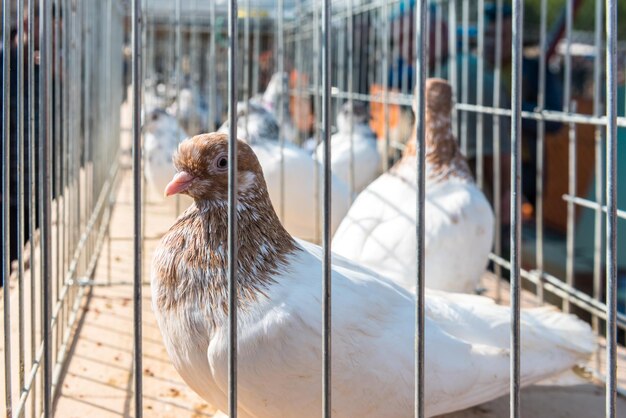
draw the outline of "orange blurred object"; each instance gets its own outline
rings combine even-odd
[[[529,221],[533,219],[534,210],[534,206],[530,203],[525,201],[522,205],[521,212],[523,221]]]
[[[383,87],[380,85],[374,84],[370,86],[370,94],[376,98],[370,104],[370,113],[371,115],[370,126],[375,133],[378,139],[383,139],[385,131],[385,119],[383,99],[384,99],[383,92]],[[400,117],[400,105],[390,104],[388,105],[389,111],[389,126],[390,130],[394,129],[398,124]],[[399,92],[395,89],[389,89],[388,93],[390,97]]]
[[[296,70],[292,70],[290,76],[289,85],[291,90],[296,90],[296,94],[290,94],[290,112],[294,125],[298,131],[307,134],[312,131],[315,120],[315,116],[311,98],[305,93],[305,92],[308,87],[308,75],[304,73],[300,73]],[[298,88],[302,90],[303,93],[301,97],[297,93]]]

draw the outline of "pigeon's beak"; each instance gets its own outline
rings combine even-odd
[[[195,177],[184,171],[182,171],[177,173],[166,187],[164,193],[166,197],[186,191],[190,186]]]

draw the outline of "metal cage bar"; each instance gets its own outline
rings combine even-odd
[[[606,136],[606,190],[607,212],[606,235],[606,263],[607,267],[606,278],[607,322],[606,321],[607,351],[606,378],[607,382],[606,393],[606,406],[605,410],[607,418],[613,418],[617,416],[616,405],[617,383],[617,278],[617,122],[617,8],[616,0],[606,0],[606,35],[607,39],[606,50],[606,112],[607,117]]]
[[[322,272],[322,355],[323,359],[322,368],[322,417],[330,418],[332,413],[332,361],[331,357],[332,349],[332,290],[331,271],[332,267],[331,252],[331,231],[330,227],[331,221],[331,148],[331,64],[331,14],[332,8],[330,0],[322,0],[322,29],[321,34],[322,42],[321,46],[322,84],[321,95],[322,109],[322,129],[321,136],[323,143],[323,224],[322,245],[323,249]]]
[[[142,416],[142,279],[144,214],[140,124],[142,120],[141,85],[157,90],[159,37],[169,37],[166,86],[175,83],[177,104],[186,76],[209,97],[206,117],[210,131],[223,118],[217,103],[227,98],[229,129],[229,376],[228,396],[230,417],[237,416],[236,99],[253,100],[263,87],[268,69],[275,70],[297,85],[281,82],[277,109],[281,162],[288,142],[284,136],[290,114],[285,102],[302,97],[294,106],[310,105],[312,122],[310,132],[298,131],[296,144],[312,133],[318,145],[323,142],[323,162],[316,167],[316,239],[325,247],[322,273],[322,365],[323,416],[331,416],[331,131],[335,112],[343,100],[381,105],[381,143],[386,141],[384,167],[391,167],[404,144],[393,137],[395,111],[417,102],[417,272],[415,309],[415,416],[424,417],[424,243],[425,206],[424,87],[428,71],[440,76],[445,70],[453,84],[462,150],[469,151],[475,118],[476,175],[479,186],[491,187],[495,202],[508,198],[506,188],[511,183],[510,236],[496,228],[495,246],[491,257],[500,299],[500,284],[508,272],[511,278],[511,349],[510,416],[521,417],[520,380],[520,296],[526,283],[532,286],[539,303],[561,304],[565,311],[588,313],[596,333],[606,332],[606,417],[616,417],[616,393],[622,393],[616,376],[618,333],[626,330],[626,314],[617,311],[617,223],[626,218],[626,211],[617,207],[617,127],[626,128],[626,116],[617,115],[617,1],[595,2],[593,114],[575,109],[573,47],[575,2],[566,2],[563,109],[554,110],[548,104],[548,0],[540,0],[539,81],[536,108],[522,108],[522,41],[524,40],[522,0],[514,0],[511,108],[498,87],[489,95],[484,74],[492,72],[495,86],[507,82],[501,59],[507,47],[497,38],[495,68],[487,68],[484,1],[436,1],[431,9],[424,0],[408,5],[403,0],[330,3],[297,1],[297,10],[291,8],[294,2],[278,0],[267,17],[254,10],[255,1],[246,0],[245,14],[238,14],[236,0],[228,0],[228,30],[224,23],[225,6],[210,1],[204,18],[202,2],[194,1],[193,14],[182,8],[191,1],[176,0],[173,15],[157,16],[149,27],[140,0],[132,0],[130,9],[122,9],[122,2],[75,2],[70,0],[3,0],[3,50],[9,49],[8,29],[15,22],[29,17],[29,26],[20,25],[16,42],[42,34],[41,64],[35,65],[32,44],[20,50],[16,68],[11,67],[8,52],[3,59],[3,237],[11,241],[9,203],[14,198],[9,189],[18,182],[17,290],[4,286],[5,403],[13,417],[51,415],[80,309],[106,236],[116,191],[118,147],[105,144],[103,138],[116,135],[117,116],[93,116],[112,113],[121,100],[116,88],[117,65],[122,62],[123,18],[132,28],[131,74],[133,74],[134,326],[134,383],[135,416]],[[565,274],[547,273],[547,234],[543,225],[549,198],[545,185],[550,122],[570,125],[568,191],[561,197],[568,210]],[[536,188],[534,257],[522,266],[521,125],[531,121],[537,128],[536,166],[531,175]],[[583,290],[576,282],[577,213],[593,212],[593,290]],[[581,196],[575,164],[582,137],[576,138],[578,125],[594,125],[595,196]],[[349,191],[353,192],[357,167],[354,144],[354,122],[351,121]],[[18,159],[26,163],[15,172],[10,169],[10,138],[17,134]],[[503,31],[504,0],[496,0],[494,21],[497,34]],[[13,273],[7,248],[3,248],[2,280],[6,284]],[[19,95],[16,115],[8,105],[14,87],[9,81],[15,70]],[[274,62],[265,69],[257,62],[262,50],[274,48]],[[281,206],[288,197],[284,182],[290,177],[284,162],[281,163]],[[411,62],[415,72],[409,90],[409,73],[397,63],[401,59]],[[510,179],[505,123],[511,120]],[[486,159],[487,138],[492,133],[493,166]],[[498,227],[509,214],[495,204]],[[472,44],[471,26],[477,24],[477,44]],[[434,48],[434,63],[428,63],[428,48]],[[205,59],[193,54],[209,46]],[[40,27],[33,26],[35,14],[41,12]],[[442,35],[441,25],[447,16],[448,31]],[[30,273],[23,263],[31,253]],[[17,115],[15,132],[8,122]],[[606,274],[606,290],[602,291],[602,274]],[[368,88],[381,82],[379,93]],[[475,64],[469,58],[476,50],[478,56]],[[30,317],[26,311],[29,304],[35,307]],[[510,239],[510,254],[502,241]],[[606,82],[603,79],[603,61],[606,65]]]
[[[133,179],[133,213],[134,219],[133,228],[134,232],[133,249],[134,259],[133,294],[133,321],[134,325],[133,354],[134,376],[134,400],[135,416],[139,418],[143,416],[142,339],[142,311],[143,251],[142,202],[142,169],[141,111],[142,73],[141,64],[143,55],[142,50],[141,38],[143,22],[142,17],[142,10],[140,0],[132,0],[131,4],[132,62],[132,115],[132,157]]]
[[[536,227],[536,254],[535,261],[537,270],[540,275],[544,272],[544,194],[543,190],[544,166],[545,128],[545,124],[542,119],[537,122],[537,150],[536,157],[537,161],[536,176],[536,215],[535,219]],[[537,101],[537,106],[536,111],[540,112],[544,110],[545,105],[546,71],[546,60],[547,48],[546,44],[547,20],[547,0],[541,0],[540,21],[539,58],[539,73]],[[540,280],[537,288],[538,298],[540,303],[544,302],[543,282]]]
[[[10,242],[9,222],[10,214],[9,210],[10,200],[9,194],[10,184],[10,111],[9,105],[10,89],[10,55],[4,52],[2,66],[3,100],[2,115],[2,140],[4,161],[2,163],[3,176],[2,187],[2,228],[3,242]],[[2,275],[4,306],[4,343],[5,391],[6,415],[10,416],[12,412],[12,388],[11,367],[12,363],[11,336],[11,328],[10,324],[11,312],[10,301],[11,297],[10,286],[8,286],[10,274],[9,253],[9,246],[3,245]],[[11,1],[3,0],[3,25],[2,29],[3,51],[9,51],[11,7]]]
[[[418,152],[416,160],[417,168],[417,176],[416,180],[417,190],[416,218],[417,254],[416,301],[415,314],[416,318],[415,339],[415,418],[421,418],[425,417],[425,335],[425,223],[426,158],[425,119],[426,105],[425,88],[428,69],[425,64],[427,52],[427,43],[428,35],[426,31],[427,11],[427,0],[421,0],[417,6],[415,21],[415,27],[416,63],[417,75],[415,79],[417,99],[417,112],[416,117],[417,135],[415,139]]]
[[[51,49],[52,45],[51,32],[51,2],[40,1],[40,10],[43,15],[43,19],[40,18],[40,31],[43,42],[40,42],[40,64],[44,69],[40,73],[40,87],[41,91],[40,108],[40,145],[39,149],[40,167],[39,173],[41,210],[42,226],[41,224],[42,274],[41,298],[42,302],[42,334],[44,355],[43,360],[43,416],[50,416],[52,412],[51,388],[52,384],[52,336],[50,324],[51,312],[51,299],[47,296],[51,294],[52,269],[51,242],[51,155],[52,129],[51,116],[52,82]]]
[[[521,307],[520,302],[521,282],[520,278],[521,232],[521,123],[522,98],[521,96],[522,80],[523,12],[523,2],[519,0],[513,0],[512,52],[512,90],[511,94],[512,112],[511,135],[512,140],[511,153],[511,227],[510,235],[511,285],[510,297],[511,301],[511,337],[510,348],[511,352],[510,409],[510,418],[517,418],[521,417],[520,406],[521,372],[520,362],[521,358],[520,311]]]
[[[238,7],[237,0],[230,0],[228,4],[228,88],[229,130],[228,153],[229,162],[228,167],[228,403],[229,417],[236,418],[237,414],[237,305],[238,301],[237,293],[237,203],[237,78],[239,71],[237,67],[238,35]]]

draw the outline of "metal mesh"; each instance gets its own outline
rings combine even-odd
[[[316,225],[313,240],[324,245],[322,358],[323,416],[332,416],[331,191],[330,138],[335,117],[344,101],[363,101],[369,104],[385,171],[393,165],[409,140],[417,140],[417,234],[415,416],[424,416],[424,262],[424,89],[426,77],[447,77],[455,93],[454,127],[478,183],[492,203],[497,224],[490,268],[496,278],[494,299],[511,303],[511,417],[520,417],[524,402],[520,397],[520,298],[523,291],[533,293],[537,304],[552,304],[589,320],[598,336],[606,339],[606,368],[592,370],[606,385],[606,417],[616,417],[616,395],[626,391],[617,382],[617,347],[625,345],[626,311],[618,309],[618,279],[624,280],[624,262],[617,245],[626,210],[618,208],[618,127],[626,128],[626,118],[618,107],[620,70],[616,0],[595,1],[593,28],[577,29],[575,17],[582,1],[567,1],[560,17],[549,16],[548,0],[540,0],[537,24],[524,23],[524,2],[416,1],[347,0],[318,2],[302,0],[205,2],[200,0],[152,1],[3,0],[2,234],[5,244],[2,252],[5,410],[7,416],[52,416],[64,366],[91,285],[93,273],[107,238],[122,163],[120,107],[132,85],[132,148],[134,243],[134,319],[135,416],[142,416],[142,284],[145,276],[143,230],[145,204],[141,123],[158,100],[178,105],[175,115],[181,119],[179,98],[185,88],[200,92],[207,112],[184,127],[191,133],[216,130],[223,120],[230,120],[230,138],[237,137],[236,103],[260,95],[274,73],[287,74],[279,90],[277,111],[282,162],[289,121],[295,125],[295,144],[324,144],[320,170],[315,172]],[[229,165],[229,302],[235,307],[237,229],[235,211],[236,164]],[[230,309],[229,416],[236,417],[237,397],[236,309]],[[355,161],[351,158],[348,188],[355,197]],[[281,202],[285,202],[285,177],[290,174],[281,163]],[[284,222],[285,208],[280,206],[277,213]],[[236,141],[231,141],[230,156],[236,153]],[[510,283],[508,299],[501,288]]]

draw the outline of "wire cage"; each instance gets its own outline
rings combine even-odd
[[[600,345],[582,373],[599,402],[571,413],[615,417],[625,408],[626,382],[626,193],[624,187],[626,108],[626,50],[618,20],[622,4],[616,0],[551,2],[440,0],[347,0],[318,2],[302,0],[106,0],[3,0],[2,237],[4,415],[8,416],[214,416],[213,406],[201,402],[172,370],[150,309],[150,261],[160,238],[192,201],[161,198],[165,181],[175,173],[170,156],[185,137],[219,130],[253,143],[269,133],[256,131],[258,107],[276,120],[275,142],[265,156],[273,162],[272,171],[263,167],[275,211],[290,234],[322,246],[320,334],[321,414],[332,416],[332,234],[363,189],[379,175],[391,172],[407,148],[416,144],[415,230],[416,264],[412,280],[415,297],[415,416],[428,416],[425,379],[426,217],[426,77],[446,78],[453,90],[452,130],[477,184],[492,205],[495,219],[493,247],[478,290],[500,304],[510,305],[510,393],[501,414],[519,417],[526,408],[521,377],[523,339],[520,332],[522,307],[551,305],[590,323]],[[237,416],[237,242],[244,233],[236,224],[236,164],[229,164],[228,283],[228,368],[228,416]],[[340,127],[344,104],[363,106],[378,158],[375,163],[357,161],[351,139],[348,163],[332,167],[331,137]],[[362,185],[359,173],[368,164],[375,175]],[[229,156],[237,153],[237,141],[229,141]],[[302,179],[293,174],[298,170],[308,173]],[[167,132],[167,144],[157,138]]]

